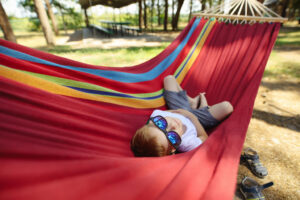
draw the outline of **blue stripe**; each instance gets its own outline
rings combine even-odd
[[[194,47],[191,54],[190,54],[188,58],[184,64],[184,65],[175,76],[177,78],[185,67],[188,62],[196,49],[201,40],[201,39],[205,33],[210,24],[212,20],[209,20],[208,23],[207,22],[204,28],[204,30],[201,35],[200,38],[197,43]]]
[[[121,93],[117,93],[102,91],[88,89],[73,87],[69,86],[65,86],[69,88],[70,88],[83,92],[91,94],[106,95],[108,96],[123,97],[137,99],[146,99],[150,100],[151,99],[155,99],[159,98],[163,96],[163,94],[155,95],[157,96],[147,97],[137,97],[130,95]]]
[[[45,60],[23,53],[1,46],[0,47],[0,53],[13,57],[24,60],[28,61],[62,68],[77,71],[83,72],[95,75],[109,79],[121,82],[128,83],[134,83],[152,80],[159,76],[162,72],[170,66],[177,57],[178,55],[185,46],[194,31],[200,22],[202,18],[197,18],[194,22],[186,37],[184,39],[172,53],[167,57],[159,64],[151,70],[147,72],[140,74],[134,74],[125,72],[94,69],[80,68],[78,67],[66,66],[58,64]]]

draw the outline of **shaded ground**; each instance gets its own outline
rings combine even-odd
[[[300,198],[300,133],[300,82],[295,80],[271,80],[267,78],[264,78],[260,87],[256,100],[252,117],[247,134],[246,140],[244,146],[253,148],[257,151],[263,164],[268,169],[269,175],[264,179],[260,179],[254,176],[245,166],[240,165],[239,169],[238,182],[239,184],[245,175],[253,178],[262,184],[272,181],[274,182],[274,186],[264,191],[264,193],[267,199],[284,200],[291,199],[295,200]],[[237,196],[241,196],[240,195],[237,191]]]
[[[173,41],[178,34],[178,32],[158,33],[141,33],[137,36],[130,35],[122,36],[120,35],[112,37],[107,37],[96,32],[88,30],[77,30],[68,37],[64,37],[57,41],[57,45],[70,45],[74,48],[89,48],[96,47],[104,49],[110,49],[122,47],[122,48],[127,47],[143,47],[160,46],[162,42],[166,42]]]

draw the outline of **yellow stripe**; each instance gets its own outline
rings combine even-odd
[[[201,40],[198,44],[196,48],[188,62],[185,67],[177,78],[177,80],[180,84],[182,82],[185,76],[190,69],[194,63],[202,48],[211,30],[216,22],[216,20],[215,20],[211,22],[210,23]]]
[[[135,99],[120,97],[111,97],[103,95],[93,94],[89,94],[82,92],[66,87],[57,84],[37,77],[9,68],[0,65],[0,75],[6,78],[28,85],[51,93],[72,97],[90,100],[98,101],[115,104],[129,107],[138,108],[154,108],[162,106],[165,104],[163,97],[156,99],[151,100]]]

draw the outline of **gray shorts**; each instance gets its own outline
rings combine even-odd
[[[196,115],[199,121],[204,128],[207,129],[211,128],[219,124],[219,121],[213,117],[209,111],[209,107],[205,107],[198,109],[192,109],[189,104],[187,95],[185,90],[179,92],[175,92],[166,90],[164,90],[164,97],[167,104],[168,108],[172,110],[175,109],[184,109],[189,111]]]

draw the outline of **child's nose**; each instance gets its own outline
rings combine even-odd
[[[171,121],[169,126],[170,130],[175,130],[177,126],[175,122],[173,121]]]

